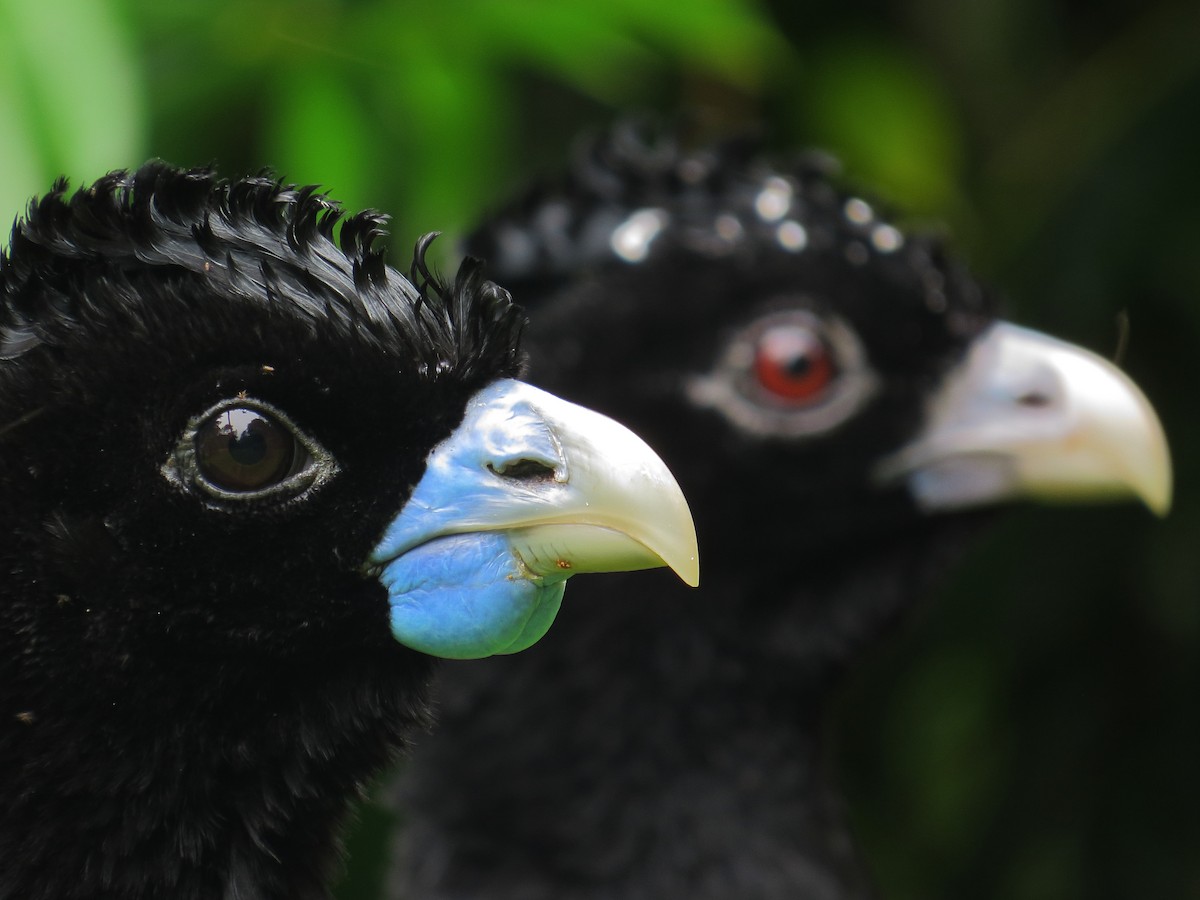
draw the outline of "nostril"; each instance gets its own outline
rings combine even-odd
[[[555,467],[539,460],[523,458],[498,464],[488,463],[488,469],[498,476],[520,481],[537,482],[552,481],[555,477]]]
[[[1017,399],[1017,403],[1023,406],[1038,408],[1049,406],[1052,402],[1051,398],[1047,393],[1039,391],[1030,391],[1020,395]]]

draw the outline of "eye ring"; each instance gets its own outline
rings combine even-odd
[[[742,430],[761,436],[803,437],[823,434],[841,425],[867,403],[878,387],[878,378],[868,364],[865,349],[849,324],[833,314],[818,314],[810,300],[791,301],[786,308],[778,308],[755,319],[729,339],[711,372],[692,376],[686,383],[687,396],[695,405],[717,410]]]
[[[276,407],[257,399],[240,396],[220,401],[189,420],[176,446],[160,471],[169,481],[188,490],[199,490],[218,500],[237,503],[277,498],[294,499],[336,474],[337,466],[331,454]]]
[[[840,373],[833,349],[828,345],[820,329],[805,321],[787,321],[762,328],[755,341],[753,366],[749,374],[753,376],[751,387],[764,401],[785,407],[803,407],[820,403],[835,386]]]

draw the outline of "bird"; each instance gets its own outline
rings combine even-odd
[[[156,161],[110,174],[73,192],[61,179],[18,218],[0,262],[0,896],[6,900],[301,900],[326,897],[339,860],[339,828],[368,783],[428,724],[427,685],[435,658],[517,653],[546,633],[573,573],[671,565],[695,582],[696,542],[686,502],[661,460],[624,426],[521,382],[523,313],[474,261],[464,261],[450,284],[430,270],[422,237],[407,278],[384,260],[385,215],[371,211],[350,215],[315,187],[290,185],[266,172],[234,180]]]
[[[844,186],[835,161],[817,151],[774,157],[752,138],[689,147],[671,130],[624,122],[582,141],[564,174],[537,182],[485,218],[464,243],[531,311],[530,380],[548,389],[565,391],[642,433],[671,466],[692,503],[704,562],[704,583],[690,595],[659,577],[605,579],[588,603],[564,612],[553,640],[517,657],[447,665],[438,678],[439,730],[419,743],[388,797],[403,805],[388,875],[390,896],[434,900],[771,900],[871,898],[879,895],[849,826],[837,780],[828,705],[848,672],[956,561],[999,504],[1023,498],[1053,502],[1138,498],[1160,515],[1171,502],[1171,464],[1165,436],[1149,400],[1115,365],[1079,347],[999,319],[999,298],[950,253],[944,239],[899,228],[877,203]]]

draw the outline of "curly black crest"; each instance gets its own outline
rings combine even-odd
[[[491,273],[517,289],[521,282],[558,283],[593,268],[618,263],[654,265],[664,245],[701,258],[794,258],[797,265],[811,265],[810,259],[837,259],[859,269],[879,261],[884,273],[925,283],[929,306],[976,312],[991,305],[962,267],[949,259],[942,241],[935,235],[904,232],[886,219],[875,203],[840,186],[838,161],[819,151],[802,152],[785,159],[771,158],[759,136],[744,136],[692,150],[670,126],[632,120],[580,140],[569,169],[558,181],[540,183],[484,222],[466,242],[467,252],[488,259]]]
[[[61,178],[44,197],[31,201],[25,217],[14,224],[10,247],[0,258],[0,360],[13,359],[84,321],[103,317],[95,284],[126,284],[146,277],[191,279],[213,293],[299,319],[312,329],[345,329],[385,350],[413,358],[431,371],[516,370],[519,365],[518,340],[524,319],[505,290],[484,279],[478,261],[465,260],[451,286],[431,275],[423,257],[431,237],[418,241],[413,269],[424,274],[417,286],[386,265],[380,245],[388,218],[374,210],[346,216],[340,206],[314,187],[285,184],[266,172],[229,182],[208,169],[181,170],[155,160],[132,172],[116,171],[71,194]]]

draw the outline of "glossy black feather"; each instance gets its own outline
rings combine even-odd
[[[325,196],[262,176],[227,183],[206,170],[183,171],[153,162],[131,173],[117,172],[71,195],[61,182],[17,223],[0,269],[0,892],[4,899],[321,898],[336,856],[336,829],[363,785],[428,721],[424,693],[430,662],[391,638],[387,593],[361,562],[420,478],[428,451],[459,422],[471,392],[518,369],[521,317],[506,295],[468,262],[451,288],[429,280],[417,288],[384,264],[378,242],[385,219],[371,212],[345,218]],[[189,419],[221,400],[246,394],[272,404],[333,455],[341,469],[334,483],[284,502],[247,503],[234,510],[175,489],[162,471]]]
[[[581,586],[565,606],[550,642],[518,658],[454,665],[442,672],[440,728],[418,750],[401,786],[406,827],[397,862],[396,896],[479,900],[861,898],[874,893],[847,829],[827,757],[826,704],[842,673],[955,557],[976,516],[923,516],[902,488],[882,489],[872,477],[874,463],[912,437],[921,424],[926,395],[995,316],[990,296],[933,239],[898,232],[861,200],[835,186],[826,161],[810,155],[779,167],[738,144],[693,154],[620,128],[584,147],[564,181],[535,189],[484,224],[467,242],[536,314],[529,338],[533,381],[582,399],[640,431],[670,465],[690,498],[701,542],[702,586],[694,594],[662,577]],[[862,407],[834,427],[801,435],[749,429],[695,400],[694,378],[710,373],[734,337],[757,320],[794,307],[843,321],[861,345],[879,386]],[[638,221],[656,232],[643,248],[615,237]]]

